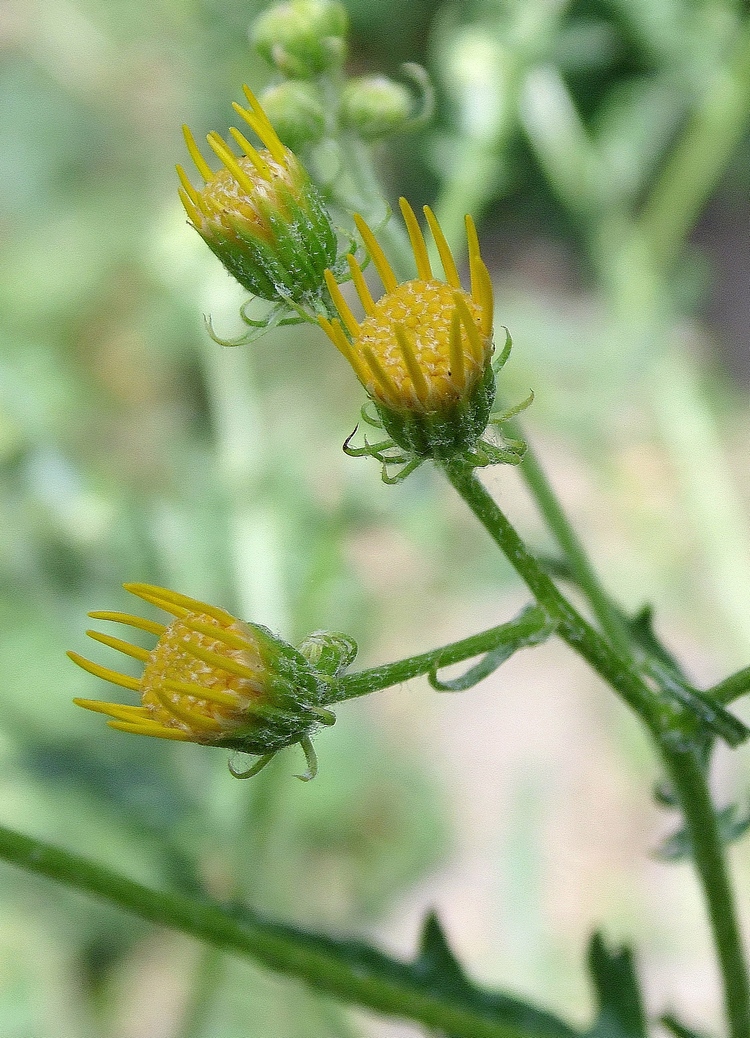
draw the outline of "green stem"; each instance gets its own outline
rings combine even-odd
[[[706,695],[711,697],[723,705],[727,705],[750,692],[750,666],[740,670],[707,690]]]
[[[693,858],[707,903],[710,922],[723,980],[726,1013],[732,1038],[750,1038],[750,989],[733,894],[726,865],[724,849],[718,829],[716,814],[711,801],[704,770],[694,750],[673,747],[663,740],[659,744],[680,803],[690,837]]]
[[[223,978],[223,954],[213,945],[202,946],[200,957],[193,971],[192,980],[188,995],[176,1033],[177,1038],[199,1038],[209,1032],[218,989]]]
[[[437,669],[461,662],[484,653],[488,653],[502,646],[520,646],[538,643],[552,631],[550,620],[544,609],[538,607],[527,610],[515,620],[425,653],[352,674],[348,674],[331,683],[333,693],[331,698],[326,700],[326,705],[354,698],[392,686]]]
[[[692,746],[678,746],[680,716],[675,714],[668,728],[654,696],[632,668],[629,658],[622,659],[613,647],[577,613],[541,568],[497,505],[478,480],[466,462],[457,460],[444,465],[447,477],[501,549],[551,618],[557,621],[559,635],[600,674],[643,719],[656,739],[680,802],[691,838],[695,865],[702,884],[723,979],[726,1010],[733,1038],[750,1038],[750,992],[739,929],[716,816],[697,752]]]
[[[671,266],[678,257],[686,237],[696,220],[707,198],[716,186],[734,150],[745,131],[750,113],[750,19],[746,19],[735,39],[732,51],[725,63],[719,64],[713,72],[711,80],[678,145],[673,149],[639,218],[640,230],[659,265],[663,268]]]
[[[533,449],[529,445],[519,472],[530,490],[548,526],[564,554],[576,583],[587,598],[603,630],[620,653],[627,658],[631,655],[631,646],[622,618],[614,608],[591,564],[583,545],[568,519],[543,470]]]
[[[0,826],[0,857],[26,870],[62,882],[68,886],[101,897],[143,919],[178,930],[223,951],[249,956],[275,971],[299,979],[330,995],[384,1014],[416,1021],[429,1029],[465,1038],[575,1038],[575,1033],[556,1017],[524,1005],[526,1016],[517,1008],[515,1020],[500,1019],[492,996],[472,1001],[457,991],[443,989],[419,964],[399,962],[358,944],[321,937],[265,920],[251,911],[230,912],[213,903],[170,892],[155,891],[88,860]],[[523,1004],[508,999],[507,1003],[519,1008]]]
[[[654,731],[658,718],[658,700],[634,669],[628,657],[623,658],[604,637],[585,620],[559,590],[528,549],[493,499],[476,477],[470,464],[461,459],[456,459],[443,466],[447,477],[504,553],[551,619],[557,623],[557,633],[604,678]]]

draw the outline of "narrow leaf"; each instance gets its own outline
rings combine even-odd
[[[506,644],[484,655],[480,661],[459,677],[443,681],[437,677],[437,666],[432,668],[427,676],[431,686],[438,691],[445,692],[453,692],[464,691],[472,687],[487,677],[511,657],[520,646],[516,644]]]
[[[595,933],[590,941],[588,957],[589,968],[593,981],[598,1003],[598,1015],[589,1034],[591,1038],[647,1038],[647,1023],[632,951],[627,947],[609,949],[600,933]]]
[[[525,634],[520,634],[511,641],[500,645],[486,654],[462,675],[454,679],[443,681],[438,678],[438,671],[441,665],[439,661],[428,673],[428,681],[437,691],[450,692],[463,691],[472,687],[495,671],[517,651],[522,648],[542,644],[555,630],[555,623],[551,620]],[[522,612],[518,619],[520,620],[534,612],[534,607]]]
[[[677,1038],[706,1038],[705,1034],[689,1028],[682,1024],[671,1014],[665,1014],[660,1019],[660,1023]]]
[[[684,678],[684,674],[678,661],[666,647],[655,632],[654,627],[654,611],[652,606],[647,604],[636,614],[631,618],[625,620],[635,642],[649,654],[657,659],[671,670],[679,678]]]
[[[312,933],[266,919],[242,906],[232,911],[207,899],[146,887],[85,858],[0,826],[0,858],[39,875],[43,875],[95,896],[158,925],[168,926],[230,953],[251,957],[272,970],[297,979],[335,998],[387,1015],[416,1022],[429,1030],[461,1038],[580,1038],[579,1033],[551,1014],[502,993],[480,990],[467,980],[457,983],[455,966],[439,967],[448,943],[440,953],[440,936],[432,923],[426,943],[434,967],[426,972],[420,954],[414,962],[398,961],[365,944]]]

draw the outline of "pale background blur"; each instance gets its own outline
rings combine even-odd
[[[583,959],[592,929],[636,945],[651,1014],[676,1007],[691,1026],[718,1027],[719,1001],[703,911],[688,867],[657,862],[653,853],[677,823],[654,804],[655,758],[633,720],[576,658],[556,642],[522,653],[476,690],[439,696],[420,681],[341,707],[337,725],[317,738],[321,775],[307,786],[291,778],[301,765],[293,749],[248,784],[229,778],[224,752],[120,736],[69,702],[108,691],[64,659],[66,647],[96,655],[83,634],[89,609],[128,608],[123,580],[150,580],[225,606],[296,641],[315,628],[343,629],[359,640],[362,666],[415,653],[508,619],[527,598],[480,528],[427,465],[396,489],[383,486],[374,462],[346,458],[339,448],[357,420],[362,392],[344,362],[314,330],[277,330],[245,350],[222,350],[208,339],[201,314],[210,313],[220,334],[234,335],[242,296],[184,220],[172,166],[184,157],[180,123],[225,132],[243,81],[260,90],[273,76],[249,50],[246,27],[263,4],[222,0],[5,0],[0,8],[0,231],[4,256],[0,280],[0,639],[4,673],[0,739],[0,819],[157,886],[207,887],[285,920],[371,938],[398,954],[411,955],[423,914],[436,907],[457,954],[477,980],[524,994],[584,1025],[591,1007]],[[538,394],[525,424],[607,584],[629,611],[653,603],[658,629],[698,683],[711,684],[750,659],[750,512],[748,384],[748,141],[734,149],[672,280],[673,303],[659,343],[636,339],[637,314],[619,312],[587,248],[586,216],[566,206],[512,118],[490,162],[479,230],[497,285],[497,316],[515,335],[506,396]],[[0,1033],[6,1038],[306,1038],[417,1035],[416,1029],[346,1012],[286,982],[2,865],[0,916]],[[576,0],[566,6],[535,0],[525,8],[560,12],[549,50],[582,115],[634,169],[634,199],[685,121],[703,80],[690,63],[700,41],[711,57],[742,3],[689,0]],[[352,70],[395,72],[401,60],[420,61],[437,74],[438,110],[434,126],[378,150],[391,200],[405,192],[415,205],[441,198],[471,162],[471,92],[498,55],[475,41],[499,40],[517,5],[489,0],[465,4],[352,1]],[[486,482],[534,546],[552,550],[517,473],[494,468]],[[748,753],[717,754],[719,802],[747,798]],[[731,855],[747,925],[750,851],[742,844]],[[628,123],[629,100],[641,89],[646,101]]]

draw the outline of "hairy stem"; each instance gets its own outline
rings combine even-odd
[[[331,683],[333,694],[331,698],[326,700],[327,704],[354,698],[395,685],[420,675],[490,652],[503,646],[520,647],[541,642],[554,629],[544,609],[537,607],[527,610],[515,620],[461,640],[422,654],[345,676]]]
[[[575,1038],[575,1032],[556,1018],[510,999],[505,1003],[516,1007],[516,1020],[501,1019],[489,995],[484,1003],[469,1001],[456,992],[442,989],[418,967],[397,961],[358,944],[321,937],[265,920],[249,910],[229,911],[213,903],[170,892],[155,891],[88,860],[0,826],[0,858],[33,872],[102,898],[146,920],[176,929],[220,950],[249,956],[277,972],[302,980],[317,989],[341,999],[387,1015],[413,1020],[432,1030],[466,1038]]]
[[[459,460],[447,463],[445,472],[452,484],[487,530],[552,619],[557,620],[557,633],[601,675],[642,718],[654,736],[672,781],[690,834],[695,865],[702,885],[723,980],[726,1011],[732,1038],[750,1038],[750,992],[741,938],[715,810],[712,805],[706,777],[697,749],[680,741],[680,714],[673,714],[670,723],[660,710],[656,697],[633,668],[630,659],[620,657],[616,649],[580,616],[541,568],[497,505],[478,480],[467,463]]]
[[[706,899],[711,928],[723,979],[725,1008],[732,1038],[750,1038],[750,990],[741,936],[737,920],[735,901],[727,869],[724,847],[719,834],[715,810],[712,804],[704,770],[696,752],[688,748],[675,747],[662,740],[660,744],[663,757],[681,806],[690,838],[693,859]]]

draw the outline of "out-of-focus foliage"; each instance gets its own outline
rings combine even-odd
[[[0,184],[0,315],[0,651],[3,663],[0,781],[3,821],[77,847],[149,883],[195,887],[313,925],[371,924],[448,852],[438,764],[415,756],[418,738],[377,726],[367,707],[342,709],[338,725],[319,739],[321,773],[309,790],[289,777],[298,762],[284,754],[250,784],[230,781],[222,754],[117,736],[70,706],[72,695],[90,695],[95,682],[64,663],[64,648],[84,649],[83,616],[91,608],[127,608],[122,580],[154,581],[218,603],[296,640],[318,627],[347,630],[368,657],[429,647],[434,628],[459,637],[445,617],[484,616],[508,580],[507,568],[486,562],[484,538],[424,471],[386,493],[366,464],[345,459],[338,449],[356,421],[361,395],[346,366],[315,331],[279,329],[243,352],[219,349],[205,333],[200,314],[212,314],[219,334],[231,335],[240,294],[182,218],[172,166],[183,159],[182,121],[203,132],[227,126],[242,82],[265,85],[270,73],[249,50],[246,29],[262,3],[117,0],[8,0],[0,18]],[[575,133],[590,134],[618,181],[602,185],[637,210],[744,9],[732,0],[600,0],[443,3],[350,0],[353,71],[396,74],[400,61],[423,61],[435,76],[440,102],[436,124],[377,152],[387,180],[419,204],[461,189],[462,172],[481,160],[487,173],[478,202],[486,217],[484,240],[500,284],[498,311],[516,340],[509,397],[533,385],[537,395],[531,426],[579,459],[602,456],[591,477],[621,519],[606,571],[629,595],[650,594],[689,630],[706,587],[717,617],[705,627],[730,654],[750,637],[739,621],[748,588],[726,590],[725,570],[696,530],[704,518],[681,474],[706,425],[686,425],[691,398],[658,398],[652,379],[655,346],[634,334],[633,313],[613,290],[616,250],[591,239],[590,201],[597,166],[576,166]],[[241,965],[220,962],[90,903],[4,870],[0,939],[0,1030],[5,1036],[75,1038],[106,1034],[303,1038],[354,1033],[339,1012]],[[669,334],[688,350],[709,355],[706,397],[725,406],[722,430],[741,448],[749,439],[740,390],[727,382],[712,351],[713,335],[693,319],[710,298],[711,274],[704,253],[690,249],[670,271]],[[726,213],[748,185],[747,148],[731,153],[712,213]],[[509,835],[518,889],[532,890],[533,872],[524,868],[533,811]],[[513,72],[536,63],[548,71],[537,98],[519,104]],[[727,254],[736,242],[734,227],[717,239],[709,219],[701,233]],[[611,523],[592,520],[594,546],[612,535]],[[747,532],[730,523],[730,542],[747,551]],[[675,428],[688,428],[688,444],[669,454]],[[566,132],[550,139],[544,111],[555,115]]]

